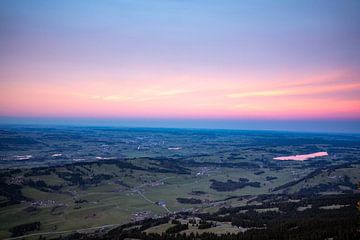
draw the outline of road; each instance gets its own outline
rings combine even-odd
[[[17,237],[7,238],[4,240],[11,240],[22,239],[28,237],[49,235],[56,234],[63,234],[68,233],[85,231],[111,227],[119,226],[121,224],[112,224],[108,225],[104,225],[96,227],[86,228],[74,230],[56,231],[52,232],[48,232],[36,233],[24,235]],[[147,198],[139,189],[140,189],[150,184],[148,183],[146,183],[132,189],[136,192],[143,198],[147,201],[152,204],[156,204],[157,203]],[[159,179],[157,182],[163,181],[172,177],[164,177],[166,178]],[[160,206],[162,207],[169,213],[171,213],[171,211],[164,205],[165,206]]]
[[[150,203],[155,204],[164,208],[168,213],[173,213],[165,206],[167,205],[159,205],[154,201],[151,200],[144,195],[139,189],[140,189],[148,185],[149,185],[149,183],[145,183],[137,187],[133,188],[133,191],[137,192],[143,199]],[[160,179],[155,182],[160,182],[170,178],[173,178],[171,177],[167,177]]]

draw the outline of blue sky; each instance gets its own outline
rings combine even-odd
[[[347,129],[360,119],[360,1],[352,0],[275,1],[255,0],[242,1],[228,0],[118,0],[88,1],[2,0],[0,5],[0,116],[4,119],[38,118],[49,119],[118,119],[125,123],[129,119],[137,119],[145,124],[148,119],[161,119],[165,126],[168,119],[178,119],[169,124],[189,119],[182,124],[198,126],[192,119],[215,121],[222,122],[223,126],[239,127],[232,122],[244,122],[243,127],[250,128],[246,122],[250,119],[254,120],[253,128],[281,128],[282,123],[289,121],[289,128],[297,129],[298,123],[302,121],[305,125],[312,121],[330,122],[333,129]],[[282,122],[279,126],[273,122]]]

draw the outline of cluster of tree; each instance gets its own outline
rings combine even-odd
[[[233,153],[231,153],[227,159],[231,161],[241,160],[246,159],[246,158],[237,154]]]
[[[283,190],[284,189],[291,187],[301,182],[306,181],[326,171],[328,175],[329,174],[334,171],[338,169],[347,168],[351,167],[351,161],[350,163],[346,163],[342,164],[323,167],[317,169],[313,171],[306,176],[297,180],[289,182],[280,186],[274,188],[273,191]],[[340,185],[349,187],[352,189],[356,189],[356,185],[351,182],[349,177],[346,174],[341,181],[336,183],[329,183],[325,185],[319,184],[319,185],[309,189],[305,189],[301,192],[298,194],[316,194],[322,191],[327,191],[338,190],[340,189],[336,186],[340,186]]]
[[[213,227],[214,227],[217,225],[212,222],[210,222],[203,220],[202,220],[199,222],[198,229],[207,229]]]
[[[39,230],[40,230],[40,222],[36,221],[38,222],[34,222],[18,225],[13,227],[8,230],[12,233],[12,237],[14,237],[21,236],[28,232]]]
[[[6,184],[7,177],[8,178],[12,176],[12,175],[11,171],[3,170],[5,171],[1,171],[0,174],[0,183],[2,184]],[[15,174],[17,174],[16,172]]]
[[[343,186],[348,187],[351,189],[356,189],[357,187],[357,185],[351,182],[349,177],[346,175],[340,180],[342,181],[333,182],[321,183],[317,185],[310,187],[301,188],[297,193],[297,194],[302,195],[309,195],[318,194],[322,192],[339,191],[345,192],[344,191],[346,190],[342,190],[340,186]]]
[[[130,188],[130,185],[126,184],[123,180],[120,179],[116,179],[114,182],[117,184],[126,188]]]
[[[166,232],[159,234],[151,233],[151,234],[135,229],[118,234],[119,235],[108,234],[101,236],[97,236],[82,234],[75,234],[61,239],[71,239],[90,240],[101,239],[108,240],[112,239],[116,240],[131,239],[154,240],[236,240],[285,240],[289,239],[304,240],[310,239],[315,240],[331,239],[336,240],[348,240],[359,239],[360,234],[357,230],[356,222],[348,221],[343,222],[343,219],[329,221],[324,218],[322,219],[293,219],[293,221],[281,221],[267,226],[266,228],[250,229],[243,233],[225,234],[220,235],[213,233],[202,233],[204,234],[193,233],[187,234],[180,232],[187,229],[187,225],[175,225],[174,231],[178,233],[171,232],[171,233]]]
[[[64,211],[64,207],[59,205],[55,206],[54,205],[51,209],[50,214],[53,215],[60,215],[64,214],[63,209]]]
[[[269,153],[279,154],[284,155],[289,155],[293,154],[292,152],[285,150],[280,150],[272,148],[268,148],[265,150]]]
[[[34,168],[30,169],[26,172],[24,173],[24,177],[39,176],[51,175],[52,171],[53,173],[55,169],[46,167],[37,167],[39,168]]]
[[[259,188],[257,187],[260,187],[260,183],[258,182],[249,182],[249,180],[248,179],[240,178],[238,182],[236,182],[232,180],[228,180],[225,182],[218,181],[213,179],[209,180],[211,181],[210,189],[211,188],[217,191],[235,191],[235,190],[243,188],[247,186]]]
[[[7,148],[15,150],[24,149],[24,147],[28,147],[29,145],[40,144],[42,143],[36,140],[31,137],[25,136],[15,135],[11,136],[7,135],[9,136],[3,136],[1,139],[1,144],[0,146],[4,148],[1,149],[7,149]]]
[[[352,194],[341,194],[317,196],[315,195],[303,199],[299,202],[299,206],[301,204],[303,205],[310,204],[315,208],[322,206],[331,205],[344,205],[355,206],[358,199],[360,199],[360,194],[356,194],[350,193]]]
[[[199,199],[193,198],[176,198],[176,199],[179,203],[186,204],[199,204],[203,202]]]
[[[348,207],[341,208],[344,211],[349,211],[355,206],[357,202],[360,198],[360,194],[354,194],[328,195],[320,196],[316,195],[308,197],[306,196],[298,196],[298,201],[289,201],[289,196],[283,195],[278,195],[272,194],[270,195],[261,195],[254,199],[254,201],[261,202],[263,203],[260,205],[249,205],[230,208],[223,208],[219,209],[217,213],[211,214],[199,214],[199,217],[210,220],[227,222],[225,221],[231,221],[232,217],[236,215],[242,216],[244,218],[250,218],[249,215],[255,215],[254,222],[261,215],[266,216],[266,214],[280,214],[284,215],[293,213],[294,214],[301,214],[297,210],[299,207],[311,205],[312,209],[308,211],[304,211],[304,214],[307,214],[308,212],[317,213],[317,212],[324,213],[325,210],[317,209],[322,206],[335,205],[343,205]],[[256,210],[259,209],[265,209],[267,208],[278,208],[280,212],[273,212],[257,213]],[[244,212],[247,211],[246,213],[241,214],[238,212]]]
[[[190,174],[191,172],[191,170],[185,167],[184,166],[184,161],[180,160],[182,159],[171,158],[173,159],[167,158],[153,158],[151,159],[156,160],[157,163],[154,165],[158,167],[156,168],[152,168],[154,167],[148,168],[148,172],[150,170],[157,172],[167,173],[184,174]]]
[[[193,195],[197,195],[195,196],[202,195],[206,194],[206,192],[202,191],[192,191],[188,194]]]
[[[286,202],[282,201],[274,203],[267,204],[267,207],[279,207],[279,212],[274,211],[258,212],[253,210],[257,210],[252,206],[248,206],[226,209],[224,208],[213,214],[203,214],[200,218],[207,220],[220,221],[224,222],[227,221],[231,221],[233,225],[245,227],[255,227],[270,226],[278,224],[282,222],[285,223],[293,222],[295,218],[297,222],[299,222],[298,226],[304,222],[312,221],[325,222],[330,225],[334,222],[338,222],[338,220],[343,219],[340,221],[346,222],[352,226],[356,225],[357,216],[355,206],[356,202],[359,198],[359,195],[355,196],[350,195],[344,196],[337,196],[335,195],[330,197],[324,196],[301,200],[300,202]],[[319,209],[319,206],[333,205],[334,204],[341,204],[347,206],[340,209],[327,210]],[[309,203],[313,206],[311,209],[303,211],[297,211],[298,207],[303,206],[307,206]],[[244,213],[240,210],[249,210]],[[264,209],[264,205],[259,207]]]
[[[152,165],[155,167],[142,168],[144,167],[137,166],[127,161],[130,160],[134,160],[132,159],[114,159],[95,162],[84,162],[74,163],[71,165],[78,166],[85,166],[91,164],[95,164],[99,166],[106,164],[113,164],[117,166],[118,168],[122,169],[126,169],[139,170],[151,172],[167,173],[184,174],[190,174],[190,170],[182,166],[182,164],[180,160],[176,159],[171,159],[162,157],[154,158],[146,157],[145,160],[153,161]]]
[[[73,185],[77,185],[81,186],[92,185],[98,184],[105,180],[108,180],[114,177],[113,175],[104,174],[100,174],[94,175],[89,177],[81,173],[75,172],[56,172],[56,173],[60,179],[61,178],[69,182]]]
[[[356,208],[356,204],[360,196],[360,194],[351,194],[320,196],[300,197],[297,202],[291,201],[287,201],[290,196],[270,194],[258,196],[266,203],[259,206],[253,205],[231,208],[223,208],[216,212],[203,214],[179,213],[177,217],[188,218],[194,217],[189,223],[196,223],[195,216],[202,219],[199,225],[199,229],[211,227],[211,221],[230,222],[235,226],[241,226],[249,229],[243,233],[217,235],[213,233],[207,233],[199,234],[191,233],[186,235],[182,231],[187,229],[188,225],[176,220],[171,221],[175,226],[169,230],[159,234],[146,234],[143,230],[155,225],[167,223],[170,218],[156,219],[149,219],[137,222],[126,224],[110,231],[104,235],[97,235],[77,234],[64,239],[124,239],[128,238],[158,240],[176,239],[189,240],[220,240],[224,239],[229,240],[250,240],[266,239],[264,240],[277,239],[281,240],[290,239],[295,239],[300,240],[311,239],[315,240],[320,239],[348,240],[353,239],[360,239],[360,233],[357,229],[358,214]],[[317,207],[335,204],[350,205],[340,209],[324,210]],[[267,207],[278,207],[280,211],[273,211],[257,212],[256,209],[266,208]],[[301,211],[296,210],[299,206],[303,206],[308,204],[312,204],[313,208],[309,210]],[[140,227],[131,227],[140,225]],[[247,210],[246,212],[240,210]]]
[[[322,169],[317,169],[313,171],[306,176],[297,180],[292,181],[287,183],[274,188],[273,191],[276,191],[288,188],[293,186],[301,182],[312,178],[316,176],[322,172]]]
[[[280,162],[281,161],[273,161],[269,159],[264,159],[264,158],[262,159],[254,159],[257,161],[261,162],[263,166],[263,168],[267,168],[271,170],[272,171],[278,171],[283,169],[283,167]]]
[[[35,181],[31,179],[28,179],[24,184],[39,190],[42,191],[46,192],[57,191],[61,189],[63,187],[60,185],[49,185],[44,182],[46,181],[41,180]]]
[[[330,166],[334,163],[331,161],[327,161],[323,159],[319,160],[315,159],[309,161],[305,161],[307,162],[299,167],[302,169],[315,168],[324,168],[328,166]]]
[[[303,195],[308,195],[317,194],[321,192],[334,191],[339,191],[341,190],[338,183],[329,182],[327,183],[321,183],[317,185],[310,187],[301,188],[298,192],[298,194]]]
[[[88,200],[84,199],[79,199],[74,201],[75,204],[88,203]]]
[[[278,177],[271,176],[267,176],[266,179],[268,181],[270,181],[278,179]]]
[[[136,232],[143,231],[151,227],[157,226],[163,224],[168,223],[170,219],[169,217],[162,217],[164,218],[152,219],[153,218],[146,219],[139,221],[131,222],[120,226],[111,230],[107,233],[107,236],[119,236],[128,235],[128,233],[130,233],[134,231],[135,230],[130,227],[138,226],[142,226],[135,228]],[[77,239],[81,239],[79,238],[74,238]]]
[[[33,214],[37,213],[41,210],[40,209],[34,206],[30,206],[24,209],[24,211],[28,213]]]
[[[231,168],[254,169],[258,169],[261,166],[255,163],[247,162],[220,162],[222,163],[216,162],[198,162],[191,160],[190,160],[185,162],[182,164],[186,164],[186,166],[193,167],[204,167],[208,166],[212,167]]]
[[[178,233],[184,230],[187,230],[188,228],[188,224],[183,224],[179,223],[181,224],[177,224],[169,228],[164,232],[167,234],[173,234]]]
[[[14,184],[7,184],[5,179],[4,178],[0,178],[0,196],[3,196],[7,198],[7,201],[3,201],[0,203],[0,207],[3,207],[11,205],[20,203],[22,201],[30,200],[30,199],[24,196],[21,191],[22,187],[22,186]]]
[[[181,224],[181,222],[180,221],[176,219],[172,219],[171,222],[171,224]]]
[[[165,218],[153,219],[147,219],[142,222],[141,227],[137,228],[140,230],[138,231],[143,231],[149,228],[163,224],[168,223],[169,219],[169,217],[163,217]]]

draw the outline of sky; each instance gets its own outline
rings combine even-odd
[[[360,117],[360,13],[360,1],[340,0],[283,1],[233,0],[99,0],[60,1],[34,0],[25,1],[1,0],[0,5],[0,119],[37,119],[113,119],[141,121],[144,126],[151,119],[159,119],[158,124],[172,118],[174,125],[186,119],[188,126],[201,126],[202,120],[213,121],[216,127],[221,120],[226,128],[226,122],[255,122],[244,128],[266,128],[275,122],[286,129],[296,129],[299,123],[308,124],[322,122],[333,126],[325,129],[339,130],[348,129],[360,132]]]

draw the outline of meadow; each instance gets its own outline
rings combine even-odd
[[[16,237],[23,235],[36,239],[42,234],[48,238],[55,238],[61,235],[69,235],[75,231],[83,233],[107,232],[124,224],[134,223],[148,219],[160,219],[185,213],[190,214],[216,214],[219,210],[258,205],[257,212],[277,211],[278,206],[268,207],[262,199],[273,195],[284,196],[298,200],[316,195],[320,196],[350,194],[358,194],[357,185],[360,179],[360,162],[358,156],[360,149],[360,135],[339,135],[254,131],[156,129],[137,129],[76,127],[43,128],[3,127],[0,133],[1,151],[0,238]],[[217,221],[215,225],[205,230],[199,230],[190,224],[190,228],[181,232],[186,234],[210,232],[217,234],[242,232],[233,223]],[[305,161],[278,161],[273,158],[286,155],[309,154],[317,151],[327,151],[328,155]],[[161,233],[175,225],[169,222],[143,230],[148,233]],[[40,227],[29,231],[19,231],[27,224],[40,222]],[[18,155],[32,155],[29,159],[18,160]],[[182,221],[187,224],[192,217],[185,217]]]

